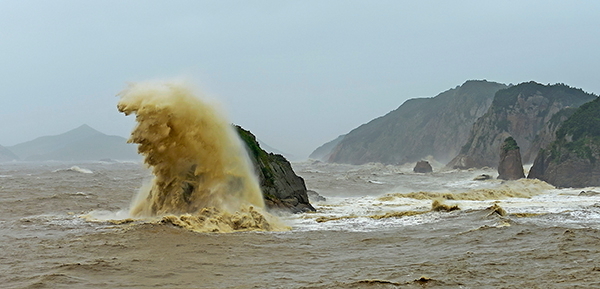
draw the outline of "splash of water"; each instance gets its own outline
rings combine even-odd
[[[238,216],[246,211],[250,217],[257,216],[255,209],[261,211],[264,207],[263,197],[256,177],[251,169],[251,163],[239,138],[227,120],[209,103],[195,96],[191,88],[182,83],[168,82],[170,83],[140,83],[132,84],[119,94],[118,110],[126,115],[135,113],[137,125],[132,132],[129,142],[140,144],[137,151],[144,156],[144,161],[152,170],[155,177],[150,184],[141,189],[130,210],[130,215],[135,217],[168,216],[171,223],[176,223],[174,218],[190,220],[189,215],[206,215],[207,210],[226,216]],[[266,229],[259,225],[256,229]]]
[[[518,180],[504,182],[498,186],[493,188],[483,188],[473,189],[462,192],[435,192],[423,191],[407,193],[391,193],[379,198],[382,201],[391,201],[397,198],[410,198],[422,200],[444,200],[470,200],[474,201],[489,200],[494,200],[512,198],[531,198],[555,187],[537,179],[520,179]]]

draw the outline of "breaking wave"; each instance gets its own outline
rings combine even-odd
[[[153,180],[141,188],[131,207],[129,214],[132,218],[149,218],[199,232],[225,232],[255,230],[276,230],[287,229],[273,217],[264,211],[264,202],[257,178],[253,173],[252,166],[242,143],[230,124],[214,106],[196,96],[190,88],[182,83],[171,82],[161,83],[147,83],[132,84],[119,94],[118,110],[126,115],[135,114],[137,123],[128,142],[138,144],[138,152],[143,155],[145,164],[151,169],[154,176]]]
[[[390,201],[397,198],[409,198],[423,200],[433,200],[437,199],[456,200],[469,200],[473,201],[494,200],[510,198],[528,198],[540,194],[549,189],[554,189],[553,186],[537,179],[521,179],[517,180],[504,182],[497,187],[493,188],[481,188],[473,189],[462,192],[430,192],[424,191],[405,193],[391,193],[379,198],[382,201]]]
[[[83,168],[81,168],[78,166],[73,166],[67,169],[59,169],[52,171],[55,172],[74,172],[87,174],[91,174],[93,173],[91,170]]]

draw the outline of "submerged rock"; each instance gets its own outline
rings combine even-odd
[[[582,191],[577,195],[580,196],[595,196],[600,195],[600,192],[592,191]]]
[[[326,201],[326,198],[319,194],[315,191],[311,190],[307,190],[308,198],[309,196],[309,201],[314,202],[322,202]]]
[[[422,161],[417,162],[413,170],[413,172],[420,173],[430,173],[433,171],[431,166],[428,161],[426,161],[420,160]]]
[[[511,136],[505,139],[503,144],[501,148],[500,158],[500,162],[498,166],[498,172],[499,174],[498,179],[509,180],[514,180],[522,178],[525,178],[524,172],[521,159],[520,150],[516,142]]]
[[[480,175],[475,177],[473,180],[478,181],[482,181],[492,179],[492,176],[486,174],[482,174]]]

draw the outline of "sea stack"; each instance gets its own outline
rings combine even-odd
[[[413,170],[413,172],[418,173],[430,173],[432,172],[432,168],[428,161],[424,161],[422,160],[417,162]]]
[[[525,178],[520,152],[520,149],[517,144],[513,137],[509,137],[505,139],[500,152],[500,161],[498,167],[498,172],[499,174],[498,179],[509,180],[514,180],[522,178]]]

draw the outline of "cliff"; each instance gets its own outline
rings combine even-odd
[[[348,133],[332,150],[328,161],[338,163],[361,164],[371,162],[378,162],[388,164],[399,164],[417,161],[432,155],[437,160],[447,161],[457,154],[468,135],[471,127],[475,120],[484,114],[490,105],[494,95],[497,91],[507,86],[493,82],[472,80],[466,82],[462,85],[444,92],[432,98],[420,98],[408,100],[395,110],[383,116],[364,124]]]
[[[289,162],[281,155],[266,152],[262,150],[254,135],[250,132],[238,126],[235,126],[240,137],[245,144],[259,179],[260,186],[267,206],[272,209],[285,209],[293,212],[316,211],[309,202],[305,184],[303,179],[295,174]]]
[[[556,133],[562,123],[572,115],[577,109],[576,107],[568,107],[561,110],[554,115],[544,126],[532,142],[530,147],[527,152],[524,153],[523,158],[531,162],[534,160],[540,150],[541,149],[545,148],[556,139]]]
[[[538,135],[547,125],[556,113],[568,107],[577,107],[595,98],[593,94],[586,93],[580,89],[572,88],[563,84],[545,85],[533,82],[526,82],[497,92],[491,105],[486,113],[474,123],[465,144],[458,155],[446,166],[450,168],[496,167],[499,161],[499,150],[502,143],[507,137],[512,136],[518,143],[524,153],[523,163],[531,162],[531,157],[537,152],[531,152],[532,143]]]
[[[559,187],[577,187],[600,186],[600,97],[583,105],[559,127],[556,133],[556,140],[545,148],[540,150],[529,173],[528,178],[536,178],[542,180]]]

